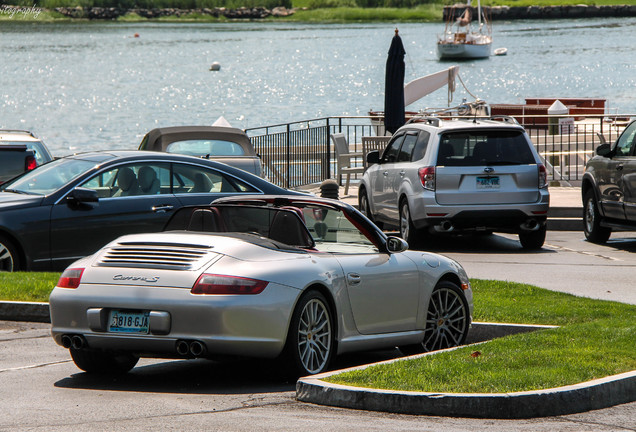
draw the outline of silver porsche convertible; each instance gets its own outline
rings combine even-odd
[[[207,206],[184,207],[174,214],[163,233],[120,236],[93,255],[78,261],[65,270],[50,297],[52,335],[58,344],[68,349],[76,365],[85,372],[103,373],[126,372],[133,368],[140,357],[169,358],[213,358],[224,355],[281,358],[298,376],[324,372],[335,355],[353,351],[397,347],[409,354],[445,348],[463,343],[469,330],[473,308],[471,287],[465,271],[457,262],[436,254],[410,250],[402,239],[386,235],[352,206],[335,200],[298,196],[254,196],[223,198]]]

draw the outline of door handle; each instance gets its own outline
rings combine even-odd
[[[170,205],[159,205],[157,206],[153,206],[152,209],[153,212],[166,212],[170,211],[174,209],[174,206]]]
[[[384,171],[383,174],[384,177],[388,177],[388,171]]]
[[[359,274],[355,273],[348,273],[347,276],[347,281],[348,285],[354,286],[355,285],[359,285],[361,281],[361,277]]]
[[[405,171],[403,170],[401,171],[400,171],[399,175],[402,177],[404,177],[405,173]]]
[[[619,164],[621,165],[617,165],[616,170],[621,171],[619,170],[623,170],[624,166],[623,164]]]

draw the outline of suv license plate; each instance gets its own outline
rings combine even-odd
[[[149,334],[149,311],[112,310],[110,312],[108,330],[110,332],[123,333],[134,333]]]
[[[490,176],[488,177],[477,177],[476,181],[476,185],[477,189],[498,189],[500,186],[500,180],[499,176]]]

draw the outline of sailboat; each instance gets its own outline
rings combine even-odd
[[[455,59],[462,58],[466,59],[481,58],[486,58],[491,55],[492,37],[492,28],[481,7],[480,0],[478,0],[477,16],[478,28],[474,29],[472,23],[473,19],[472,14],[471,0],[469,0],[463,13],[459,18],[455,19],[455,7],[452,8],[447,20],[444,34],[438,36],[437,45],[438,58],[443,59],[451,58]]]

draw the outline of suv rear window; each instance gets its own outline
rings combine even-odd
[[[446,133],[441,136],[437,165],[442,166],[502,165],[523,165],[536,163],[525,136],[521,131],[513,130],[506,131],[498,130],[468,131]]]

